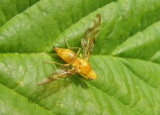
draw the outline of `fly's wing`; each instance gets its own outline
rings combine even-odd
[[[43,85],[53,81],[55,81],[61,78],[63,78],[68,75],[74,74],[75,72],[71,69],[62,68],[60,69],[56,69],[56,71],[50,74],[47,79],[45,79],[41,82],[37,85]]]
[[[81,38],[81,43],[83,50],[83,58],[86,58],[88,61],[89,56],[93,49],[94,44],[96,39],[95,40],[95,35],[98,33],[100,24],[101,22],[101,15],[99,14],[97,14],[93,20],[93,21],[89,27],[86,31],[82,39]]]
[[[42,85],[43,86],[36,88],[38,89],[34,91],[32,95],[31,93],[31,98],[35,100],[37,102],[38,102],[51,95],[65,88],[65,86],[66,88],[69,82],[70,82],[71,76],[70,73],[71,74],[75,74],[75,72],[69,67],[59,66],[61,67],[59,67],[45,79],[38,84],[38,85]],[[53,81],[54,81],[54,83],[49,83]],[[65,79],[60,79],[60,78],[64,78]],[[70,75],[70,76],[66,76],[69,75]]]

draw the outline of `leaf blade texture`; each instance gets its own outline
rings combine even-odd
[[[160,58],[160,31],[160,0],[87,0],[88,1],[80,0],[77,1],[73,0],[56,0],[52,1],[50,0],[32,1],[26,0],[22,2],[13,0],[14,4],[0,0],[0,14],[4,14],[0,18],[0,109],[0,114],[18,115],[25,114],[33,114],[37,113],[49,115],[60,114],[72,115],[91,114],[108,114],[112,115],[116,114],[125,115],[131,114],[135,115],[140,114],[151,114],[155,115],[160,113],[160,94],[159,90],[160,78],[160,64],[159,66]],[[40,87],[37,84],[44,79],[58,67],[53,64],[51,65],[43,63],[43,61],[56,61],[64,63],[51,48],[54,46],[67,48],[63,39],[65,37],[71,47],[81,47],[80,41],[85,31],[97,13],[100,13],[102,17],[99,32],[97,36],[92,55],[90,57],[89,61],[93,68],[97,73],[97,79],[93,81],[84,80],[86,88],[82,88],[78,75],[73,75],[70,85],[66,88],[64,88],[66,79],[59,80]],[[8,10],[6,6],[9,4],[11,6]],[[17,3],[17,9],[15,8]]]

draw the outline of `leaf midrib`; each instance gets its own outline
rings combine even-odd
[[[160,64],[150,60],[144,60],[139,58],[135,58],[121,57],[120,56],[118,57],[119,56],[107,55],[96,54],[92,56],[112,56],[117,58],[121,58],[130,59],[140,60],[153,63],[160,65]],[[38,53],[0,53],[1,54],[7,54],[5,55],[10,54],[46,54],[47,55],[52,54],[53,56],[53,53],[45,53],[45,51],[44,52]],[[44,109],[50,112],[49,110],[42,106],[34,102],[30,99],[19,93],[14,90],[14,93],[15,92],[20,95],[30,100],[30,101],[43,109]],[[70,28],[75,25],[75,23],[72,25],[64,31],[53,41],[50,45],[47,46],[49,46],[58,40],[58,38],[62,35],[63,35],[64,32],[69,31],[69,28]],[[108,95],[109,96],[114,98],[119,101],[119,100],[114,97],[110,95],[106,92],[105,92],[92,84],[88,83],[93,87],[94,87],[98,90],[102,91],[103,93],[107,93]],[[155,87],[153,87],[147,83],[139,77],[137,76],[139,75],[136,75],[139,79],[143,81],[147,84],[153,88],[155,88],[157,90]],[[132,73],[135,74],[133,71],[124,64],[129,70],[131,70]],[[83,17],[78,21],[76,23],[80,21],[81,21],[81,19],[85,18],[87,15],[84,17]],[[11,19],[7,21],[7,23],[13,18],[16,16],[15,14],[15,16],[11,18]],[[128,107],[128,106],[123,103],[121,101],[119,102]],[[127,39],[120,44],[119,45],[119,46],[127,40]],[[7,88],[13,91],[13,89],[12,89],[8,87]],[[149,26],[151,25],[148,25],[147,27],[142,30],[144,30]],[[47,50],[49,47],[48,47],[44,50]],[[3,27],[6,23],[2,26]],[[140,111],[135,110],[138,112]],[[27,10],[29,8],[28,6]],[[30,6],[31,7],[34,5]],[[155,23],[154,21],[153,24]],[[137,33],[133,34],[134,35]],[[6,87],[5,84],[4,86]]]
[[[132,109],[132,110],[136,110],[131,107],[125,104],[124,103],[113,96],[108,94],[108,93],[104,91],[90,83],[84,81],[85,83],[90,85],[91,86],[104,93],[105,94],[106,94],[111,97],[112,97],[125,106],[126,106]],[[120,60],[123,64],[123,66],[124,64],[127,69],[128,67],[128,70],[132,72],[138,79],[146,84],[148,85],[146,86],[148,86],[152,89],[157,90],[155,91],[159,92],[159,90],[149,84],[145,81],[139,77],[138,76],[137,74],[136,74],[127,66]],[[46,110],[50,112],[51,110],[50,108],[50,110],[44,107],[37,103],[36,103],[30,99],[31,98],[26,97],[18,92],[17,92],[13,89],[8,87],[1,83],[1,84],[11,90],[24,97],[28,99],[33,103]],[[3,54],[17,54],[15,55],[20,54],[40,54],[41,55],[43,54],[50,55],[48,54],[55,55],[59,56],[55,53],[0,53]],[[149,60],[144,60],[137,58],[125,58],[126,59],[143,60],[142,61],[144,61],[149,62],[160,65],[159,63],[156,63]],[[125,59],[123,58],[125,57],[121,57],[110,55],[99,55],[101,54],[97,55],[98,54],[92,56],[104,56],[104,57],[108,56],[116,58],[122,58]],[[136,111],[139,113],[142,113],[137,110]]]

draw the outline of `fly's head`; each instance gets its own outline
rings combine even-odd
[[[95,80],[97,76],[96,72],[93,70],[91,70],[87,75],[87,79],[90,80]]]

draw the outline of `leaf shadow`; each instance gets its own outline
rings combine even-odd
[[[72,84],[74,84],[77,88],[79,87],[83,89],[85,89],[89,88],[87,84],[83,81],[85,81],[83,77],[81,75],[77,74],[73,75],[71,75],[71,80],[70,78],[69,75],[64,78],[60,79],[57,80],[40,86],[37,86],[37,89],[31,94],[30,99],[35,102],[38,102],[62,90],[64,90],[68,87]],[[64,63],[64,62],[58,55],[48,54],[49,55],[52,57],[52,60],[57,60],[58,63]],[[61,66],[60,66],[56,68],[54,64],[49,64],[53,66],[54,70],[58,69],[59,67],[62,68]],[[69,81],[69,85],[68,82],[68,80]],[[70,79],[70,82],[69,80]],[[66,86],[67,84],[67,87]]]
[[[38,86],[38,85],[37,83],[37,88],[32,94],[30,97],[31,100],[35,102],[38,102],[50,96],[51,95],[56,93],[65,88],[64,81],[65,83],[65,79],[62,79],[52,82],[42,85]]]
[[[81,76],[79,75],[72,75],[71,79],[68,85],[67,84],[69,79],[69,76],[65,76],[67,77],[51,82],[40,86],[37,86],[37,89],[31,94],[30,99],[35,102],[37,103],[46,98],[57,93],[62,90],[66,90],[71,84],[71,88],[73,84],[74,85],[78,88],[87,89],[89,88],[87,84],[83,81],[82,80]],[[67,88],[66,86],[67,85]]]
[[[84,82],[86,81],[81,75],[77,74],[75,76],[74,74],[72,81],[76,87],[81,87],[83,89],[88,89],[89,88],[87,84]]]

